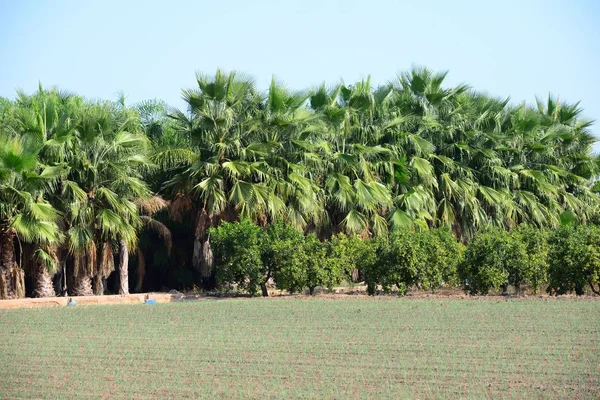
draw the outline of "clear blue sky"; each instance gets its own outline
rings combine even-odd
[[[600,137],[600,4],[597,0],[440,1],[350,1],[305,0],[301,1],[149,1],[118,0],[90,1],[0,0],[0,96],[13,97],[16,87],[33,92],[39,80],[46,85],[57,85],[86,96],[115,99],[118,91],[124,91],[130,103],[149,98],[159,98],[181,108],[180,89],[194,86],[194,71],[213,72],[218,67],[246,72],[254,76],[260,88],[266,88],[272,74],[292,88],[299,89],[325,82],[351,82],[371,74],[374,84],[386,82],[413,65],[424,65],[437,70],[449,70],[449,84],[465,82],[477,89],[498,96],[510,96],[515,101],[533,101],[536,95],[545,97],[550,91],[568,101],[580,100],[587,118],[597,120],[593,130]]]

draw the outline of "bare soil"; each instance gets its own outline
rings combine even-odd
[[[77,305],[124,304],[144,303],[146,299],[152,299],[159,303],[167,303],[180,301],[211,300],[234,298],[251,298],[246,295],[235,293],[226,294],[193,292],[180,293],[174,290],[168,293],[160,292],[141,293],[125,295],[77,296],[0,300],[0,309],[27,308],[40,307],[65,306],[71,301],[76,301]],[[490,301],[523,300],[527,299],[560,300],[570,299],[575,300],[587,300],[591,299],[600,300],[600,296],[594,295],[577,296],[573,295],[551,296],[545,293],[519,296],[511,295],[472,296],[456,289],[444,289],[434,293],[419,291],[410,292],[403,298],[408,299],[464,299]],[[367,296],[365,286],[356,286],[352,287],[339,287],[330,292],[317,290],[315,296],[309,296],[305,294],[291,294],[277,290],[269,290],[270,299],[285,299],[306,300],[316,297],[321,299],[338,300],[353,298],[360,299],[384,300],[399,297],[395,294],[389,295]]]

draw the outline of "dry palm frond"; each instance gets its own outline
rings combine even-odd
[[[145,258],[143,253],[139,247],[137,247],[136,251],[138,260],[137,271],[137,282],[135,290],[137,292],[141,292],[142,288],[143,280],[145,276]]]
[[[57,245],[45,245],[43,248],[50,256],[57,265],[60,261],[59,257],[59,253]]]
[[[114,269],[114,257],[111,245],[107,241],[103,245],[98,262],[98,266],[97,275],[103,278],[107,278]]]
[[[219,215],[219,219],[226,222],[233,222],[237,220],[239,216],[239,212],[233,207],[228,207]]]
[[[88,244],[86,250],[86,264],[85,268],[88,275],[94,275],[98,272],[95,270],[96,266],[97,252],[97,247],[94,241],[92,239]]]
[[[363,230],[363,231],[359,233],[359,237],[363,240],[367,240],[367,239],[371,238],[372,235],[368,228]]]
[[[169,209],[169,214],[170,218],[177,222],[181,222],[185,213],[190,210],[193,206],[192,197],[182,194],[178,194],[175,200],[171,202]]]
[[[80,274],[82,270],[82,265],[85,263],[82,263],[82,257],[83,259],[85,258],[80,255],[75,254],[73,257],[73,276],[77,278]]]
[[[212,249],[210,245],[210,238],[206,238],[208,239],[203,243],[202,248],[202,255],[200,273],[203,278],[207,278],[207,277],[211,276],[212,272],[213,260],[213,253]]]
[[[166,225],[150,217],[146,216],[142,216],[140,217],[144,224],[146,228],[155,231],[158,235],[164,242],[167,248],[169,255],[172,247],[172,237],[171,232]]]
[[[97,250],[94,240],[90,240],[84,249],[76,252],[73,256],[74,263],[73,264],[73,273],[75,277],[77,277],[85,275],[90,276],[95,275]]]
[[[202,238],[205,234],[210,224],[210,219],[206,211],[206,210],[203,209],[197,213],[195,235],[196,238]]]
[[[192,259],[192,263],[193,267],[197,270],[201,270],[200,269],[202,265],[202,241],[198,238],[196,238],[194,242],[193,252]]]
[[[7,299],[8,297],[8,292],[9,284],[8,286],[7,280],[4,273],[0,271],[0,299]]]
[[[35,272],[36,263],[34,258],[36,247],[34,244],[23,242],[25,243],[21,243],[21,251],[22,249],[21,259],[20,263],[22,268],[28,276],[32,276]]]
[[[25,297],[24,271],[21,268],[13,267],[11,271],[9,272],[10,276],[9,277],[12,281],[12,287],[13,291],[12,295],[16,298],[21,298]]]
[[[136,204],[143,214],[151,216],[169,206],[169,202],[165,200],[159,196],[154,196],[147,199],[139,199],[135,201],[135,205]]]

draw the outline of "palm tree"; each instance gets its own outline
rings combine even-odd
[[[79,108],[83,100],[66,92],[61,92],[56,89],[44,90],[40,84],[38,91],[30,96],[20,91],[13,111],[12,120],[16,131],[21,135],[33,138],[42,144],[38,157],[38,163],[45,167],[45,179],[41,180],[37,188],[52,205],[56,209],[60,211],[59,227],[64,227],[64,220],[63,181],[65,177],[66,169],[64,164],[68,154],[73,151]],[[24,242],[22,264],[26,266],[25,270],[33,279],[34,295],[38,297],[45,297],[54,296],[54,290],[52,286],[52,275],[59,269],[64,269],[64,251],[58,246],[45,245],[41,243],[34,245],[28,245]],[[65,232],[61,229],[61,236]]]
[[[150,194],[146,183],[141,179],[143,170],[148,164],[146,157],[149,142],[145,136],[136,132],[139,122],[132,113],[113,104],[90,104],[84,111],[78,126],[77,144],[68,161],[69,172],[65,184],[65,198],[69,199],[67,240],[69,251],[73,256],[73,293],[77,295],[88,295],[92,293],[92,277],[94,294],[104,293],[104,281],[114,268],[113,252],[119,250],[120,294],[127,294],[129,290],[127,273],[129,250],[135,248],[138,230],[142,223],[134,200],[147,198]]]
[[[139,209],[140,217],[142,224],[141,235],[152,232],[157,235],[166,248],[168,256],[170,255],[172,247],[172,235],[170,229],[158,219],[154,218],[156,214],[164,210],[168,209],[169,203],[159,196],[155,196],[145,199],[139,199],[135,202]],[[142,286],[146,271],[144,249],[138,244],[136,248],[137,266],[137,283],[135,289],[136,293],[142,291]],[[154,252],[156,247],[150,249]],[[156,244],[153,241],[153,246]],[[126,280],[121,279],[122,282]]]
[[[23,265],[23,242],[32,243],[42,245],[34,255],[42,263],[51,266],[51,259],[49,247],[60,240],[60,234],[56,222],[58,215],[57,211],[42,197],[43,193],[39,188],[39,182],[50,178],[53,172],[50,168],[40,170],[38,162],[38,155],[42,145],[34,138],[13,134],[5,129],[0,134],[0,294],[0,298],[24,297],[25,293],[23,268],[17,263],[15,248],[15,237],[19,244],[20,255],[19,260]],[[37,271],[43,277],[47,275],[47,270],[43,268]]]
[[[320,144],[322,157],[325,161],[317,179],[325,192],[328,227],[324,227],[330,234],[341,230],[366,235],[386,233],[388,228],[385,217],[392,204],[392,200],[389,185],[403,176],[404,161],[396,149],[383,147],[379,142],[384,126],[384,119],[382,115],[386,110],[386,101],[389,88],[382,88],[372,92],[369,78],[353,86],[340,85],[328,91],[324,85],[319,88],[311,95],[310,102],[311,108],[321,116],[324,132]]]
[[[168,184],[174,194],[172,209],[180,216],[180,211],[195,212],[195,237],[192,264],[206,281],[211,274],[211,267],[208,262],[210,250],[208,243],[207,229],[221,220],[233,221],[241,214],[258,217],[266,212],[277,212],[281,204],[264,181],[269,174],[268,167],[261,158],[261,144],[253,141],[256,136],[250,126],[260,106],[260,98],[251,79],[231,73],[227,74],[218,70],[213,78],[197,75],[198,89],[184,90],[183,95],[188,105],[188,114],[178,111],[171,117],[179,124],[181,133],[190,138],[194,159],[186,169],[175,175]]]
[[[244,217],[263,227],[281,219],[308,233],[317,233],[322,240],[342,231],[368,238],[401,228],[421,230],[447,226],[465,243],[486,224],[511,229],[524,222],[539,227],[556,227],[566,212],[584,223],[595,215],[599,201],[592,185],[599,171],[597,160],[590,155],[594,138],[578,104],[569,104],[551,96],[532,107],[478,93],[464,85],[446,86],[446,74],[415,68],[376,89],[368,78],[351,85],[341,83],[330,88],[323,85],[310,91],[291,91],[274,79],[264,93],[259,92],[250,77],[218,70],[212,77],[197,75],[197,87],[182,92],[188,110],[178,111],[155,99],[127,107],[121,102],[93,102],[66,92],[41,87],[32,96],[19,92],[15,101],[0,100],[0,296],[23,296],[23,272],[34,279],[32,291],[36,296],[54,295],[50,280],[57,269],[69,270],[72,294],[104,293],[104,282],[118,264],[120,293],[129,293],[128,258],[137,258],[138,292],[144,283],[145,264],[190,265],[206,288],[215,284],[208,227]],[[148,243],[160,243],[161,259],[150,253]]]

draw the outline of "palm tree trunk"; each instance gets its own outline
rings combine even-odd
[[[200,271],[201,267],[202,251],[202,242],[200,238],[196,237],[194,241],[192,260],[192,265],[196,270]]]
[[[11,283],[13,291],[13,298],[25,298],[25,275],[23,269],[21,268],[15,263],[13,266],[10,276],[12,281]]]
[[[210,238],[207,238],[202,245],[202,250],[200,268],[200,274],[203,279],[209,278],[212,274],[213,266],[213,254],[212,249],[210,243]]]
[[[35,269],[34,280],[34,297],[54,297],[55,295],[52,278],[45,267],[41,263],[36,263]]]
[[[0,299],[8,299],[8,281],[6,278],[5,274],[2,272],[0,272]]]
[[[9,237],[8,229],[2,229],[0,232],[0,299],[5,299],[9,298],[9,294],[12,290],[10,282],[9,272],[12,266],[12,261],[14,257],[14,247],[13,250],[13,255],[10,254],[9,247],[9,242],[12,249],[11,239]]]
[[[129,255],[127,245],[125,241],[121,239],[120,243],[119,272],[119,294],[129,294],[128,273],[128,265]]]
[[[57,296],[61,296],[62,297],[67,296],[68,289],[67,282],[67,277],[66,262],[62,261],[59,269],[55,275],[54,274],[53,280],[54,290]]]
[[[92,290],[91,278],[87,274],[82,274],[79,276],[75,277],[73,284],[73,295],[78,296],[89,296],[95,294]]]
[[[145,275],[145,258],[142,250],[138,247],[137,250],[138,265],[137,268],[137,283],[135,289],[136,292],[141,292],[143,287],[143,282]]]
[[[103,279],[101,275],[95,275],[92,280],[92,290],[94,295],[99,296],[103,295],[104,293],[104,283]]]
[[[25,296],[24,274],[21,268],[16,263],[14,245],[14,231],[10,228],[4,228],[0,230],[0,298],[4,299],[9,298],[21,298]]]

